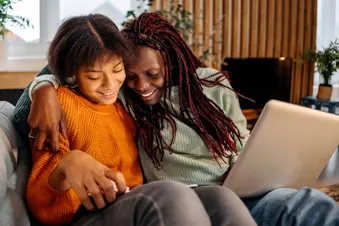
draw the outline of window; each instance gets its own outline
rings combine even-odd
[[[24,0],[24,1],[13,4],[13,9],[10,13],[13,15],[17,15],[25,17],[29,19],[30,21],[34,26],[33,28],[28,28],[22,29],[18,27],[7,24],[6,26],[9,30],[10,31],[7,37],[8,41],[11,42],[25,42],[29,43],[32,42],[36,43],[39,42],[40,34],[40,20],[39,8],[40,3],[39,0]]]
[[[318,0],[317,23],[317,27],[316,48],[319,49],[328,46],[329,42],[334,40],[339,37],[339,1],[335,0]],[[333,84],[334,88],[333,92],[333,96],[339,98],[339,71],[337,71],[332,78],[331,83]],[[317,92],[318,86],[321,81],[320,78],[319,73],[315,73],[313,91],[315,95]]]
[[[30,19],[35,28],[32,29],[9,28],[13,34],[11,38],[8,39],[9,43],[7,70],[10,71],[39,71],[46,63],[46,55],[49,43],[52,40],[59,25],[62,20],[68,17],[77,15],[93,13],[100,13],[110,17],[121,29],[121,25],[124,20],[127,10],[136,9],[141,0],[131,0],[127,1],[117,0],[41,0],[22,0],[22,2],[14,5],[13,10],[13,14],[24,16]]]

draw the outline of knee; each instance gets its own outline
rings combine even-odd
[[[160,197],[164,201],[171,201],[175,200],[182,201],[189,199],[193,200],[197,197],[194,191],[186,185],[182,183],[175,181],[165,180],[163,181],[157,181],[149,183],[144,185],[146,189],[150,191],[148,194],[152,194],[152,196]]]
[[[282,203],[284,202],[297,193],[298,191],[294,189],[286,188],[280,188],[273,190],[265,195],[263,198],[265,201],[277,203]]]
[[[196,189],[196,193],[198,194],[200,198],[206,197],[210,199],[226,200],[239,199],[239,197],[231,190],[225,187],[221,186],[208,186],[204,187],[201,187]]]
[[[144,185],[144,191],[142,192],[145,199],[150,199],[161,209],[165,211],[169,211],[174,212],[180,214],[176,212],[188,211],[189,208],[192,212],[201,213],[205,213],[205,210],[199,198],[192,188],[190,188],[186,185],[182,183],[174,181],[157,181]]]

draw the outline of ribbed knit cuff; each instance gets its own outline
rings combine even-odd
[[[32,82],[29,88],[29,97],[31,101],[32,99],[32,95],[34,91],[34,90],[46,84],[46,83],[50,83],[54,86],[55,90],[56,88],[57,90],[60,85],[60,81],[52,74],[46,74],[35,78]]]

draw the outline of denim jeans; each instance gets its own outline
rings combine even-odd
[[[228,225],[241,226],[251,226],[256,224],[245,205],[233,192],[226,188],[218,186],[204,187],[192,189],[181,183],[172,181],[157,181],[146,184],[134,189],[118,198],[114,203],[102,210],[88,213],[87,215],[72,223],[73,226],[118,226],[122,225],[127,226],[207,226],[224,226]]]
[[[334,200],[322,192],[315,189],[305,188],[298,190],[282,188],[272,191],[260,197],[257,197],[242,199],[250,211],[253,217],[259,226],[270,226],[274,225],[287,226],[330,226],[339,225],[339,207]]]

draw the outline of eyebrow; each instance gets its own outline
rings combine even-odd
[[[99,70],[100,71],[96,70],[90,69],[87,69],[86,72],[96,72],[94,73],[103,72]],[[114,68],[120,65],[120,63],[121,65],[123,61],[122,60],[120,61],[115,65],[112,67]]]
[[[122,60],[118,62],[114,67],[114,68],[121,64],[122,64],[123,61]]]
[[[149,68],[143,72],[146,72],[153,71],[151,72],[156,71],[160,72],[161,70],[161,68],[159,67],[153,67]]]

